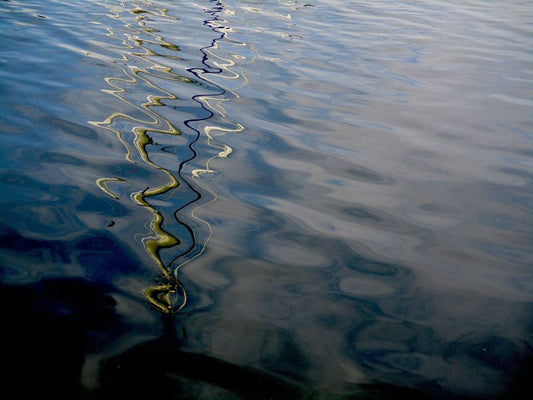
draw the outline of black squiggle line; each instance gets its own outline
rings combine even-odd
[[[197,151],[193,148],[200,138],[201,132],[192,125],[195,123],[208,120],[214,116],[213,112],[207,108],[200,98],[207,94],[198,94],[191,97],[194,101],[200,104],[201,108],[207,112],[208,116],[201,118],[195,118],[184,121],[184,125],[193,130],[197,136],[187,144],[193,155],[179,164],[178,174],[183,181],[196,195],[196,197],[178,208],[174,213],[176,220],[185,227],[191,236],[192,242],[188,249],[187,249],[173,259],[169,265],[175,264],[177,260],[191,254],[197,246],[197,240],[193,229],[179,218],[179,213],[185,208],[198,201],[202,198],[202,194],[189,182],[188,178],[184,176],[183,171],[184,166],[198,156]],[[213,17],[203,21],[203,25],[209,27],[215,32],[220,34],[220,36],[212,40],[210,45],[200,49],[203,55],[202,60],[202,64],[207,68],[188,68],[186,70],[194,75],[197,79],[208,83],[220,89],[220,92],[209,95],[212,96],[222,96],[227,93],[225,89],[209,81],[202,77],[203,74],[219,74],[223,72],[223,69],[210,66],[208,62],[208,49],[215,48],[217,41],[223,40],[226,35],[225,32],[220,32],[221,25],[213,23],[220,20],[218,14],[223,10],[223,6],[219,0],[210,0],[217,3],[211,10],[205,10],[205,13],[209,14]]]

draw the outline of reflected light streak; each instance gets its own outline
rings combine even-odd
[[[126,149],[125,159],[132,164],[141,164],[166,175],[167,183],[151,188],[147,182],[146,187],[131,194],[134,203],[148,210],[153,215],[149,225],[151,233],[141,238],[144,248],[158,266],[160,276],[154,285],[144,290],[144,295],[152,306],[165,313],[174,313],[183,308],[187,299],[185,290],[171,269],[165,265],[161,257],[161,251],[178,245],[180,241],[177,237],[163,228],[164,216],[155,206],[150,203],[150,199],[168,192],[179,186],[180,182],[172,171],[157,164],[149,156],[147,146],[152,143],[150,132],[168,135],[181,135],[180,131],[168,120],[153,109],[165,105],[161,100],[177,100],[176,95],[152,82],[151,77],[187,83],[193,82],[189,79],[173,72],[171,68],[153,60],[160,55],[146,46],[158,45],[171,50],[179,51],[179,47],[165,41],[162,36],[153,34],[158,31],[147,27],[145,22],[146,14],[166,18],[177,19],[170,16],[163,9],[158,13],[138,7],[129,10],[124,2],[121,7],[104,4],[112,13],[111,18],[122,19],[121,12],[128,11],[137,16],[135,20],[140,31],[128,24],[124,25],[129,40],[121,40],[121,46],[110,46],[106,43],[106,48],[115,50],[121,56],[121,60],[127,63],[133,63],[135,58],[149,65],[146,69],[132,65],[122,69],[122,77],[106,77],[105,80],[110,88],[101,91],[113,96],[132,109],[130,113],[115,111],[103,121],[88,121],[92,125],[113,132]],[[162,95],[150,94],[146,96],[147,101],[139,105],[128,99],[126,85],[137,86],[144,83]],[[96,180],[97,186],[117,201],[120,197],[108,187],[109,183],[127,181],[119,177],[103,177]],[[126,139],[127,133],[124,128],[118,128],[127,123],[135,125],[129,130],[134,134],[131,143]],[[155,39],[141,39],[132,35],[142,33],[150,35]],[[118,38],[111,28],[107,28],[109,38]],[[140,157],[139,161],[134,160],[136,156]],[[150,72],[148,68],[159,73]]]
[[[197,138],[191,145],[191,149],[196,153],[192,146],[197,141],[203,136],[207,138],[206,143],[208,147],[214,148],[220,151],[205,162],[204,168],[194,169],[191,174],[197,186],[210,195],[212,199],[204,205],[213,204],[217,199],[217,195],[202,183],[200,175],[216,173],[211,167],[212,161],[218,158],[227,158],[234,150],[228,145],[217,138],[228,133],[237,133],[242,131],[246,128],[241,124],[228,120],[223,103],[239,96],[235,91],[224,86],[214,80],[211,76],[231,80],[243,80],[238,88],[247,84],[248,80],[242,69],[240,74],[230,69],[237,66],[233,60],[225,58],[214,52],[220,50],[219,41],[223,41],[240,46],[247,46],[247,44],[229,38],[227,34],[234,31],[226,25],[228,21],[222,19],[220,15],[224,10],[225,6],[221,0],[211,0],[214,4],[212,9],[203,10],[213,18],[204,21],[204,25],[210,28],[220,36],[212,40],[210,45],[201,49],[203,56],[202,63],[205,68],[192,68],[188,69],[198,80],[207,82],[212,87],[219,88],[220,92],[213,95],[200,94],[192,97],[205,110],[209,112],[209,117],[201,119],[193,119],[185,121],[185,125],[197,132]],[[173,263],[177,263],[179,258],[190,257],[177,265],[175,269],[175,277],[181,267],[202,255],[212,235],[212,228],[208,222],[197,216],[196,212],[200,206],[196,206],[190,213],[192,218],[207,228],[208,234],[198,250],[194,245],[186,252],[176,258]],[[198,125],[207,120],[220,120],[224,126],[210,125],[204,126]],[[245,59],[245,57],[233,54],[234,59]],[[196,201],[193,201],[183,207],[178,212]],[[235,128],[226,128],[227,125],[233,125]]]
[[[219,139],[226,134],[241,132],[245,129],[243,125],[228,120],[223,103],[239,96],[234,91],[223,86],[214,79],[214,74],[219,78],[234,81],[242,80],[241,87],[249,83],[245,75],[234,70],[238,67],[234,61],[216,54],[221,50],[218,42],[224,40],[233,45],[242,46],[247,44],[227,38],[228,33],[233,32],[218,15],[223,9],[222,1],[213,1],[213,7],[205,12],[212,17],[203,23],[221,36],[212,41],[210,45],[199,50],[203,53],[202,65],[206,68],[191,68],[186,70],[200,81],[208,82],[211,87],[218,88],[218,93],[209,95],[201,94],[192,97],[208,113],[207,117],[184,121],[185,125],[195,131],[198,136],[188,145],[193,154],[192,158],[180,162],[177,173],[154,162],[148,153],[147,146],[153,143],[150,134],[181,135],[180,131],[167,119],[157,112],[157,107],[165,107],[165,100],[172,101],[178,99],[177,95],[153,82],[155,78],[188,84],[196,81],[173,72],[172,68],[163,64],[165,59],[182,60],[179,56],[158,54],[153,47],[159,46],[168,50],[180,52],[179,46],[165,41],[157,29],[146,26],[147,16],[175,19],[164,10],[155,11],[146,9],[150,2],[143,2],[144,8],[134,5],[128,8],[125,2],[118,5],[103,4],[111,13],[109,17],[120,20],[125,19],[124,12],[134,14],[136,24],[126,23],[120,28],[123,39],[110,27],[106,28],[108,37],[113,41],[119,41],[119,45],[102,44],[106,49],[115,52],[126,67],[121,67],[122,75],[104,78],[108,86],[103,92],[114,97],[131,110],[127,112],[119,110],[113,112],[102,121],[88,121],[93,125],[114,133],[125,149],[125,159],[130,163],[142,165],[166,176],[166,183],[155,187],[150,187],[150,182],[130,195],[132,202],[150,211],[152,218],[149,224],[150,234],[138,237],[145,250],[157,265],[160,275],[155,284],[144,290],[145,297],[153,307],[163,312],[172,314],[180,311],[186,305],[187,293],[178,278],[178,272],[181,267],[203,254],[212,233],[211,224],[197,216],[198,204],[190,212],[190,217],[205,227],[208,233],[203,241],[198,241],[196,232],[179,218],[179,214],[199,200],[203,195],[182,176],[183,165],[198,156],[193,145],[201,138],[205,136],[207,146],[217,150],[216,154],[207,159],[205,167],[192,170],[192,176],[196,186],[212,198],[207,204],[214,202],[218,197],[199,180],[202,174],[216,172],[211,166],[213,159],[229,157],[234,150]],[[171,191],[184,182],[197,196],[174,212],[175,219],[186,228],[192,239],[192,246],[178,254],[168,265],[162,260],[161,251],[180,245],[180,239],[163,227],[165,217],[152,203],[151,199]],[[95,183],[104,192],[115,200],[120,200],[119,196],[109,185],[127,182],[125,178],[115,176],[98,178]],[[127,98],[133,92],[127,87],[134,87],[144,85],[155,92],[146,95],[146,101],[140,104]],[[215,123],[204,126],[205,120],[220,121],[220,126]],[[146,64],[144,68],[133,64],[137,61]],[[236,59],[244,59],[237,55],[232,55]]]

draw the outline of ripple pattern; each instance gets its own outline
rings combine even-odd
[[[209,194],[212,202],[217,197],[199,182],[191,183],[184,171],[184,166],[198,156],[196,144],[205,136],[207,148],[216,150],[217,154],[208,157],[203,168],[192,169],[191,178],[198,180],[203,174],[216,172],[211,165],[215,158],[227,158],[233,151],[231,147],[223,143],[220,137],[229,133],[245,130],[242,125],[233,123],[225,118],[223,103],[235,96],[234,92],[210,78],[214,73],[224,79],[240,80],[242,76],[232,70],[235,62],[215,56],[219,41],[225,40],[229,30],[218,16],[222,9],[221,3],[217,2],[206,13],[210,18],[204,21],[205,25],[218,35],[209,45],[201,49],[202,67],[186,67],[189,77],[174,71],[166,62],[171,61],[182,61],[179,55],[180,47],[165,40],[158,30],[150,26],[152,20],[178,20],[164,9],[155,9],[151,4],[111,6],[104,4],[110,13],[110,17],[122,21],[129,21],[124,15],[131,14],[132,22],[128,22],[118,29],[107,28],[108,36],[117,42],[114,48],[121,57],[121,76],[104,78],[109,87],[101,91],[119,99],[125,111],[115,111],[102,121],[91,121],[93,125],[113,133],[124,146],[126,162],[151,170],[150,176],[160,175],[162,182],[156,185],[152,181],[138,180],[136,189],[130,191],[129,196],[133,202],[149,211],[152,219],[149,224],[150,233],[138,236],[144,247],[156,264],[160,272],[160,277],[154,286],[147,288],[144,292],[149,302],[158,309],[166,313],[176,313],[185,306],[187,299],[186,291],[178,279],[178,270],[186,263],[199,256],[203,251],[209,239],[211,229],[208,223],[195,215],[198,201]],[[191,97],[199,108],[201,116],[182,121],[183,128],[193,130],[186,144],[192,154],[173,165],[166,166],[154,158],[158,156],[149,150],[149,146],[159,146],[162,152],[169,152],[170,146],[163,147],[154,141],[154,137],[182,136],[182,131],[171,121],[172,117],[158,111],[169,107],[179,99],[179,94],[167,89],[169,82],[193,85],[197,87],[208,86],[213,94],[196,94]],[[184,185],[190,199],[173,211],[173,216],[189,237],[188,244],[179,249],[182,239],[168,228],[164,211],[157,205],[162,196],[172,196],[172,192]],[[118,187],[129,183],[130,179],[123,176],[113,176],[96,179],[97,186],[114,199],[120,200]],[[208,231],[203,240],[198,240],[198,233],[180,218],[189,209],[194,220]],[[157,53],[161,48],[172,51],[171,55]],[[163,258],[162,251],[173,249],[173,253]],[[143,102],[139,95],[146,96]]]

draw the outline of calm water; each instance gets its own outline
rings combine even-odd
[[[189,1],[4,0],[0,2],[0,292],[2,307],[3,390],[15,384],[18,392],[65,394],[69,398],[294,399],[501,398],[512,398],[531,381],[533,353],[533,6],[531,1],[392,1],[201,0]]]

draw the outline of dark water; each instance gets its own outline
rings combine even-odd
[[[5,0],[0,2],[0,200],[0,293],[2,304],[2,391],[71,398],[274,399],[519,398],[522,390],[531,390],[533,343],[533,9],[531,1],[311,1],[268,0],[188,1]]]

